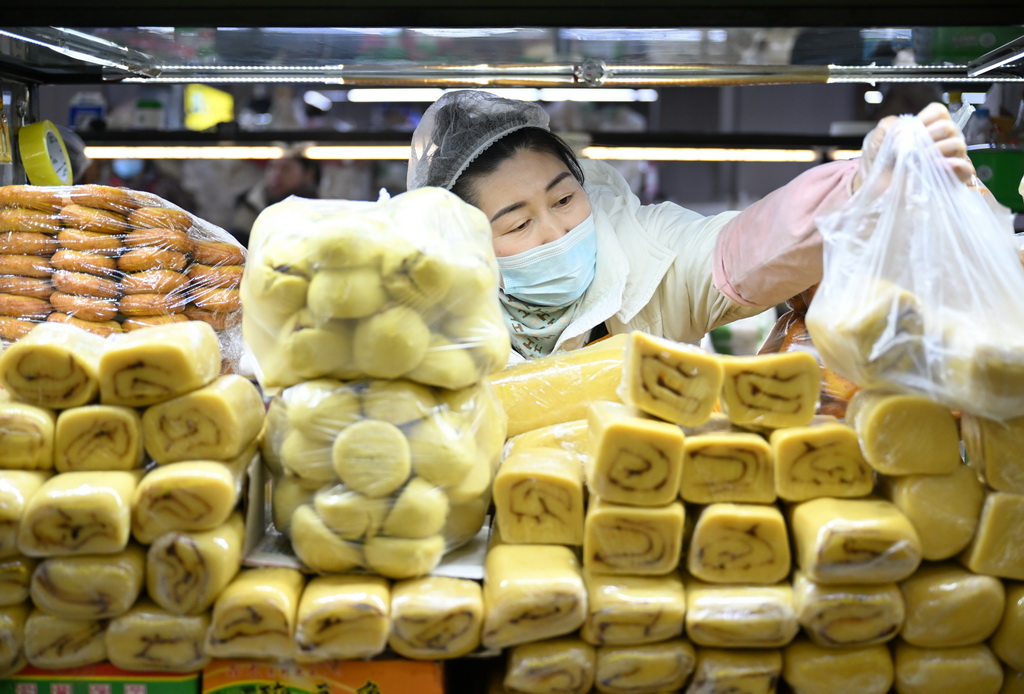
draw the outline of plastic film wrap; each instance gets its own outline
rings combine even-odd
[[[240,572],[217,597],[212,609],[210,626],[204,642],[204,653],[215,658],[263,659],[270,658],[289,660],[296,654],[295,633],[299,602],[306,582],[300,571],[284,568],[249,568]]]
[[[18,542],[19,528],[30,500],[39,490],[50,476],[49,472],[13,470],[0,470],[0,558],[19,557]]]
[[[1006,602],[1002,618],[997,629],[989,643],[997,657],[1013,670],[1024,673],[1024,583],[1014,582],[1006,582]]]
[[[906,642],[915,646],[941,648],[974,645],[987,640],[999,625],[1006,602],[1006,594],[1001,580],[991,576],[978,575],[952,563],[923,564],[915,573],[900,584],[906,609],[906,618],[899,636]]]
[[[595,667],[595,652],[592,646],[576,638],[562,638],[519,645],[510,649],[504,679],[504,690],[510,694],[589,694],[594,683]]]
[[[1024,580],[1024,543],[1021,538],[1024,531],[1024,496],[1002,492],[989,492],[986,496],[975,533],[967,547],[959,558],[968,568],[976,573],[1016,580]]]
[[[716,585],[692,581],[686,583],[687,603],[685,622],[687,635],[692,642],[701,646],[719,648],[777,648],[789,644],[797,634],[799,628],[794,607],[792,587],[787,583],[764,586]]]
[[[892,687],[894,675],[892,657],[888,648],[880,645],[858,648],[838,649],[824,648],[804,639],[797,639],[783,650],[783,678],[796,694],[887,694]]]
[[[886,643],[897,635],[905,619],[905,607],[902,594],[895,583],[869,585],[839,584],[831,585],[814,583],[802,571],[796,571],[793,578],[794,605],[799,623],[807,637],[816,645],[827,648],[849,648]]]
[[[42,560],[33,575],[30,588],[32,601],[39,608],[51,614],[72,619],[105,619],[117,616],[128,610],[138,597],[144,585],[145,575],[145,550],[138,545],[131,544],[119,554],[53,557]]]
[[[603,694],[656,694],[662,692],[680,690],[694,670],[696,657],[693,645],[681,638],[658,643],[630,646],[601,646],[596,650],[595,673],[595,688]]]
[[[201,647],[210,623],[210,616],[206,612],[195,615],[179,615],[164,610],[148,599],[141,599],[125,613],[113,619],[108,624],[105,633],[105,642],[108,660],[118,668],[134,671],[179,672],[194,672],[203,668],[210,660]]]
[[[675,572],[660,576],[618,576],[584,571],[584,577],[588,599],[588,613],[580,632],[581,638],[594,645],[632,645],[657,642],[681,636],[683,628],[683,619],[686,609],[684,584],[679,573]]]
[[[919,648],[898,640],[893,650],[894,657],[895,689],[902,694],[931,694],[937,691],[968,692],[979,694],[998,694],[1003,683],[1003,668],[987,645],[982,644],[952,648]]]
[[[16,555],[0,559],[0,607],[12,606],[27,601],[30,595],[30,584],[33,572],[38,562],[33,558]]]
[[[1024,494],[1024,468],[1019,463],[1019,453],[1024,447],[1024,416],[1003,421],[993,420],[965,413],[960,417],[960,429],[968,463],[986,485],[998,491]]]
[[[22,668],[27,662],[23,649],[25,625],[32,606],[27,601],[20,604],[0,607],[0,678],[13,674]]]
[[[107,658],[105,639],[106,620],[90,619],[69,619],[48,614],[35,608],[29,615],[24,628],[24,652],[29,664],[39,668],[56,670],[72,668],[101,662]]]
[[[368,658],[380,654],[386,647],[389,632],[391,595],[389,581],[379,576],[321,576],[310,579],[304,589],[299,603],[295,626],[296,660],[302,664],[321,661]]]
[[[478,582],[454,577],[432,576],[394,582],[391,592],[391,620],[388,644],[393,651],[406,658],[429,660],[457,658],[467,655],[479,647],[484,613],[482,589]]]

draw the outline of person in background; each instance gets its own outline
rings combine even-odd
[[[152,159],[135,159],[113,159],[110,163],[110,172],[106,182],[110,185],[151,193],[189,212],[195,211],[195,197],[183,187],[177,177],[166,172]]]
[[[444,187],[484,212],[491,225],[492,241],[500,273],[499,297],[515,354],[527,359],[581,347],[601,336],[637,330],[696,345],[712,328],[763,312],[821,281],[824,247],[814,219],[843,205],[858,187],[894,118],[884,120],[866,137],[862,159],[818,165],[744,210],[704,216],[670,202],[643,206],[617,171],[603,161],[578,160],[572,150],[548,129],[548,115],[541,106],[470,90],[448,92],[428,108],[412,137],[407,183],[410,190],[424,186]],[[963,138],[943,104],[930,104],[918,114],[952,171],[965,183],[974,176]]]
[[[256,217],[268,206],[279,202],[292,195],[308,198],[318,198],[322,172],[320,162],[306,158],[297,152],[292,152],[281,158],[269,160],[266,164],[261,181],[247,191],[238,196],[235,201],[232,222],[229,230],[243,245],[247,246],[250,232]]]

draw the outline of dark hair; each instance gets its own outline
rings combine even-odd
[[[469,165],[452,186],[451,191],[466,202],[475,204],[476,192],[475,183],[480,178],[494,172],[506,160],[523,151],[530,151],[550,154],[563,162],[575,179],[582,185],[584,181],[583,170],[575,154],[569,145],[557,135],[545,129],[533,127],[525,127],[502,137],[487,148]]]
[[[319,185],[322,177],[322,167],[320,161],[307,158],[304,156],[296,156],[294,158],[306,173],[311,173],[315,184]]]

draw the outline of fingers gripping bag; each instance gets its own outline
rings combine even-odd
[[[963,185],[953,174],[917,117],[901,117],[889,131],[861,186],[844,208],[817,221],[824,239],[824,276],[806,315],[808,332],[826,365],[861,387],[924,395],[951,408],[998,420],[1024,415],[1024,278],[1009,211],[992,204],[981,190]]]
[[[441,188],[421,188],[375,203],[291,197],[264,210],[254,223],[250,243],[251,260],[242,281],[243,333],[257,364],[257,376],[267,393],[315,378],[356,379],[402,379],[434,387],[457,389],[468,387],[505,365],[511,349],[497,296],[498,277],[489,224],[484,214]]]

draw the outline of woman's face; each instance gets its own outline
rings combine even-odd
[[[476,181],[475,188],[477,205],[487,216],[491,224],[494,249],[498,257],[511,256],[556,240],[580,224],[592,212],[589,200],[582,187],[559,158],[545,152],[521,151],[501,164],[498,169]]]

